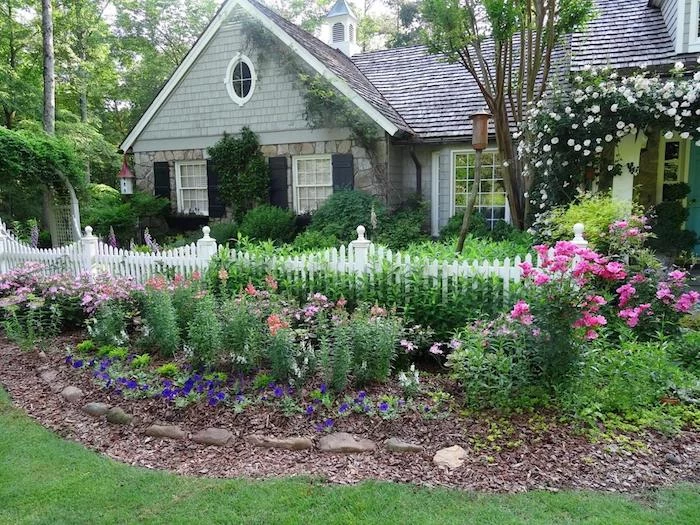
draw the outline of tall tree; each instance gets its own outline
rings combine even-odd
[[[422,21],[420,8],[421,0],[389,0],[388,5],[392,9],[395,23],[387,41],[387,46],[391,48],[404,47],[418,44],[422,42],[421,33],[421,27]]]
[[[46,132],[53,135],[55,132],[55,120],[56,116],[55,97],[55,65],[54,46],[53,23],[53,9],[52,0],[42,0],[42,21],[43,55],[44,100],[43,111],[43,125]]]
[[[423,0],[421,11],[425,25],[426,40],[432,52],[444,54],[451,62],[460,62],[470,74],[478,86],[493,117],[499,152],[505,169],[504,182],[509,199],[511,215],[517,227],[524,228],[528,200],[524,196],[532,183],[532,178],[517,155],[517,144],[512,134],[514,124],[524,122],[527,117],[528,108],[537,103],[545,93],[552,69],[553,55],[563,36],[582,27],[593,15],[593,0]]]

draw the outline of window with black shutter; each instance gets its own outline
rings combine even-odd
[[[354,171],[353,158],[352,154],[334,154],[332,157],[332,170],[333,192],[345,189],[353,189],[354,185]]]
[[[207,182],[208,204],[209,217],[216,218],[224,217],[226,212],[225,204],[223,202],[220,196],[218,175],[216,171],[214,163],[210,160],[207,160]]]
[[[157,197],[161,197],[169,199],[171,198],[170,176],[170,168],[168,162],[155,162],[153,166],[154,178],[154,195]]]

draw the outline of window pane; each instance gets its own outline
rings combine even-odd
[[[481,181],[478,190],[476,202],[476,210],[484,216],[489,227],[493,228],[496,222],[504,218],[506,214],[505,206],[506,200],[505,189],[499,164],[497,152],[486,152],[482,154],[480,175]],[[454,189],[455,211],[459,212],[464,210],[470,193],[474,185],[475,153],[466,153],[455,155],[454,161]]]
[[[664,181],[669,182],[675,182],[679,180],[678,176],[680,164],[680,142],[666,142],[665,148],[664,171]]]
[[[313,158],[309,159],[301,158],[295,159],[296,165],[296,173],[295,188],[297,199],[298,212],[302,213],[316,210],[332,193],[331,159],[327,158]]]
[[[208,215],[208,185],[206,167],[206,163],[189,163],[179,165],[179,170],[180,176],[178,181],[179,203],[179,212],[187,214]]]

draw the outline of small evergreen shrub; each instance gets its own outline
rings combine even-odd
[[[242,235],[255,240],[263,241],[267,240],[276,241],[280,243],[286,243],[291,241],[295,232],[295,218],[292,212],[273,206],[264,204],[252,209],[244,216],[239,230]]]
[[[373,208],[378,228],[382,227],[386,214],[384,206],[374,197],[364,192],[357,190],[343,190],[334,192],[313,214],[309,230],[323,233],[329,236],[335,236],[341,243],[345,244],[357,238],[356,228],[360,225],[364,225],[369,238],[373,235],[372,214]]]
[[[193,364],[198,367],[215,367],[218,363],[221,356],[222,342],[222,333],[221,324],[217,315],[217,305],[214,298],[210,293],[198,300],[193,316],[189,322],[187,344],[191,352]]]
[[[151,362],[151,356],[148,354],[141,354],[134,357],[131,363],[132,368],[139,370],[147,369]]]
[[[460,212],[451,217],[446,224],[440,231],[440,240],[444,241],[454,239],[459,235],[464,217],[464,212]],[[474,212],[471,217],[470,224],[469,235],[475,238],[487,238],[489,233],[488,227],[485,219],[479,212]]]
[[[143,326],[143,334],[140,345],[152,353],[158,352],[165,357],[172,357],[179,348],[180,342],[177,313],[174,306],[171,294],[164,290],[147,290],[144,297],[142,314]]]

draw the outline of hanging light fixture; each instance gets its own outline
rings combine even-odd
[[[126,156],[124,156],[122,166],[118,175],[118,178],[120,182],[120,191],[122,195],[130,195],[134,193],[134,184],[135,176],[131,170],[128,165]]]

